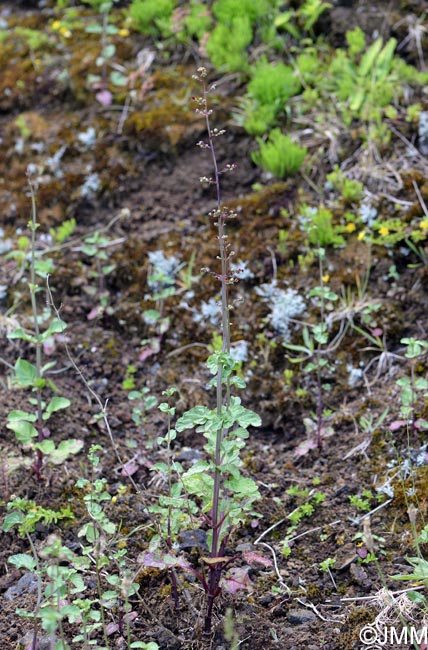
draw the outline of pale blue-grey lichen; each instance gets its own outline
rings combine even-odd
[[[231,345],[230,353],[233,359],[237,362],[243,362],[247,361],[248,357],[248,342],[244,340],[240,340],[235,342]]]
[[[275,331],[287,342],[290,337],[290,321],[305,312],[306,306],[304,299],[299,295],[297,291],[291,288],[285,289],[280,288],[274,280],[273,282],[263,284],[255,289],[256,292],[270,307],[269,321]]]

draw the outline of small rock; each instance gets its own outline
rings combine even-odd
[[[37,642],[37,646],[38,650],[50,650],[54,645],[58,638],[54,635],[48,635],[43,637],[38,637]],[[18,648],[27,648],[31,647],[33,640],[34,635],[33,630],[25,634],[18,642]]]
[[[335,569],[339,571],[343,571],[347,569],[358,557],[356,552],[354,543],[350,542],[345,544],[339,548],[335,555],[336,562]]]
[[[359,565],[355,564],[351,564],[350,568],[350,572],[355,582],[364,587],[371,587],[371,581],[368,576],[367,572],[364,568]]]
[[[38,645],[39,650],[51,650],[52,647],[55,647],[55,644],[57,640],[57,637],[53,634],[54,635],[50,635],[42,637],[39,642],[39,647]]]
[[[194,462],[199,460],[204,456],[201,450],[189,448],[182,448],[177,456],[177,460],[181,461]]]
[[[31,573],[27,573],[22,576],[15,584],[8,588],[4,594],[4,598],[11,601],[17,598],[23,594],[28,594],[33,593],[37,590],[38,584],[38,580],[35,574]]]
[[[191,530],[184,531],[178,535],[178,540],[181,550],[186,550],[194,548],[200,549],[204,551],[208,550],[206,532],[200,529]]]
[[[301,625],[306,623],[310,623],[316,620],[316,616],[312,611],[304,609],[290,609],[287,614],[287,620],[293,625]]]

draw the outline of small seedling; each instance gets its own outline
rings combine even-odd
[[[74,439],[63,440],[57,446],[46,423],[53,414],[69,407],[71,403],[68,398],[56,395],[47,401],[43,398],[47,388],[58,393],[56,386],[48,377],[48,371],[54,366],[55,362],[43,363],[43,355],[44,345],[50,338],[62,333],[66,327],[65,323],[58,318],[50,318],[50,310],[47,315],[48,325],[42,332],[41,325],[44,319],[39,316],[38,295],[41,290],[36,278],[36,232],[39,226],[36,219],[36,208],[34,187],[30,184],[32,207],[32,219],[28,224],[31,231],[30,256],[29,264],[30,270],[30,279],[29,286],[34,330],[31,332],[19,327],[9,333],[8,338],[21,340],[34,346],[36,359],[34,364],[22,357],[16,361],[10,386],[15,389],[31,390],[35,397],[28,400],[32,407],[32,411],[20,409],[11,411],[8,415],[7,427],[14,432],[19,443],[35,452],[36,458],[32,468],[39,481],[45,459],[54,464],[62,464],[69,455],[77,453],[83,446],[83,441]]]
[[[276,177],[281,179],[296,174],[303,162],[307,152],[306,148],[301,147],[297,144],[293,142],[289,136],[285,135],[278,129],[274,129],[270,134],[267,141],[258,138],[259,147],[259,151],[252,154],[253,161],[267,171],[271,173]]]

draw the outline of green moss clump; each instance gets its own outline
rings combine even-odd
[[[307,149],[301,147],[297,144],[293,142],[289,136],[285,135],[278,129],[274,129],[270,134],[268,141],[265,141],[260,138],[258,140],[260,148],[258,152],[252,152],[252,158],[254,162],[265,170],[271,172],[276,178],[283,178],[294,175],[300,168],[307,153]]]
[[[156,36],[160,33],[163,37],[171,34],[171,17],[176,3],[172,0],[133,0],[130,7],[130,15],[137,30],[145,34]]]

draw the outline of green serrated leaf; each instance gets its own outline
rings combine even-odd
[[[55,448],[55,444],[53,440],[49,439],[48,439],[43,440],[43,441],[35,443],[34,446],[35,449],[39,449],[44,455],[47,455],[51,453]]]
[[[12,564],[18,568],[23,568],[29,571],[33,571],[37,566],[35,559],[29,555],[19,553],[21,554],[16,554],[9,557],[8,560],[9,563]],[[16,513],[11,513],[14,514]]]
[[[53,397],[47,406],[43,415],[43,419],[48,419],[52,413],[67,408],[71,405],[71,401],[67,398],[61,397]]]
[[[37,337],[26,332],[21,328],[17,328],[10,333],[6,336],[10,339],[19,339],[30,342],[35,343],[37,342]]]
[[[238,397],[232,397],[230,401],[230,405],[229,410],[233,418],[234,422],[238,423],[240,427],[246,428],[250,426],[261,426],[261,419],[259,415],[252,411],[242,406]]]
[[[7,419],[12,422],[13,421],[22,421],[33,422],[37,420],[37,416],[34,414],[19,410],[13,410],[8,414]]]
[[[24,359],[21,358],[16,361],[14,369],[15,369],[15,380],[20,386],[25,387],[32,386],[36,380],[37,375],[37,371],[35,366]]]
[[[145,323],[149,325],[154,324],[158,321],[160,317],[160,313],[158,310],[154,309],[148,309],[143,312],[143,318]]]
[[[115,54],[116,48],[114,44],[110,43],[103,48],[102,53],[102,57],[106,58],[110,58]]]
[[[144,404],[145,408],[147,411],[150,410],[156,406],[158,402],[157,398],[154,396],[147,396],[144,400]]]
[[[35,261],[34,266],[36,274],[40,277],[44,279],[47,275],[52,273],[54,270],[54,265],[53,260],[49,259],[43,260],[40,259]]]
[[[44,334],[53,335],[51,334],[57,333],[61,333],[67,328],[67,324],[63,321],[59,319],[56,318],[51,321],[48,328]]]
[[[61,605],[61,614],[63,617],[67,617],[69,622],[72,623],[78,622],[81,619],[82,613],[81,609],[76,605],[69,604],[67,605]]]
[[[255,498],[260,498],[260,494],[257,485],[253,479],[245,477],[240,475],[238,476],[230,477],[225,483],[225,487],[233,492],[238,496],[242,497]]]
[[[111,82],[116,86],[123,87],[127,85],[128,83],[128,78],[124,75],[122,74],[118,71],[115,70],[111,72],[110,77]]]
[[[200,425],[205,424],[209,418],[211,414],[211,410],[204,406],[196,406],[185,413],[178,419],[175,427],[178,432]]]
[[[210,465],[202,460],[183,474],[181,479],[188,493],[194,495],[198,496],[210,505],[212,501],[212,497],[214,480],[212,476],[206,471]]]
[[[74,455],[80,452],[84,446],[84,441],[77,439],[68,439],[60,442],[54,451],[50,455],[49,460],[51,463],[61,465],[70,455]]]
[[[3,521],[2,528],[3,532],[8,532],[15,526],[21,524],[24,519],[24,514],[19,511],[13,511],[5,516]]]
[[[15,434],[18,441],[24,445],[30,443],[31,439],[37,437],[38,433],[35,427],[31,423],[24,420],[17,420],[15,421],[11,421],[6,424],[7,428],[11,429]]]
[[[101,33],[103,32],[103,28],[102,25],[94,24],[90,24],[85,28],[85,32],[88,33]]]

